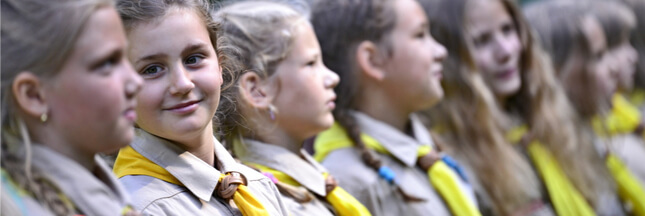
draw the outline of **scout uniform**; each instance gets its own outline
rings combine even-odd
[[[415,115],[411,114],[411,124],[414,137],[404,134],[387,124],[374,119],[360,112],[351,112],[356,119],[362,133],[376,140],[382,147],[382,151],[378,151],[384,166],[388,167],[396,176],[399,187],[407,194],[422,199],[422,201],[406,201],[393,185],[383,180],[375,170],[364,163],[358,148],[346,148],[326,149],[344,134],[344,130],[340,125],[336,124],[329,130],[319,134],[314,144],[316,153],[315,158],[321,162],[338,181],[341,187],[345,188],[368,208],[373,215],[451,215],[450,211],[438,193],[429,182],[428,174],[416,166],[418,157],[418,152],[421,147],[432,147],[433,143],[429,132]],[[466,193],[472,203],[476,204],[474,193],[470,187],[464,182],[460,182],[460,190]]]
[[[312,216],[345,215],[365,216],[370,215],[367,209],[354,198],[350,195],[342,196],[345,191],[340,188],[334,188],[333,190],[326,188],[326,177],[323,175],[328,171],[312,158],[307,152],[303,150],[297,155],[281,147],[260,142],[255,140],[245,139],[243,145],[234,145],[235,149],[236,155],[243,163],[256,167],[264,172],[274,176],[276,181],[293,186],[305,188],[312,196],[310,201],[301,202],[283,193],[283,199],[291,215],[298,216]],[[344,203],[340,205],[348,206],[349,208],[335,206],[335,201]],[[342,197],[335,196],[340,193]]]
[[[114,176],[109,168],[97,154],[94,158],[96,170],[90,171],[86,168],[75,161],[45,146],[44,145],[32,145],[32,166],[39,171],[48,182],[52,184],[61,191],[59,195],[64,204],[74,208],[74,214],[81,215],[111,216],[118,215],[122,215],[132,210],[128,194]],[[3,186],[10,186],[8,187],[3,187],[3,198],[2,202],[7,202],[13,212],[19,215],[54,215],[49,210],[39,205],[37,201],[28,195],[25,191],[15,186],[15,185],[3,171]]]
[[[221,144],[215,139],[216,169],[190,153],[178,147],[171,142],[148,133],[140,129],[136,129],[137,136],[131,146],[121,150],[115,164],[115,172],[120,179],[119,180],[132,195],[135,201],[133,205],[145,215],[241,215],[250,210],[241,206],[237,199],[244,196],[238,196],[241,192],[254,198],[251,203],[269,215],[288,215],[278,191],[270,179],[251,169],[236,162]],[[233,198],[225,199],[216,191],[216,187],[225,187],[220,181],[225,174],[240,173],[243,177],[244,183],[238,187]],[[240,187],[243,187],[245,191],[240,192]]]

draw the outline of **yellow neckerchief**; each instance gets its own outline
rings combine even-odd
[[[618,187],[618,194],[621,199],[627,206],[631,206],[631,209],[634,215],[641,216],[645,216],[645,190],[635,177],[620,159],[613,154],[608,154],[606,160],[606,164],[609,169],[612,176],[616,182]]]
[[[642,106],[645,102],[645,91],[644,89],[636,88],[629,94],[629,102],[634,105],[638,107]]]
[[[27,213],[26,207],[22,201],[22,196],[29,197],[32,195],[29,192],[22,188],[17,185],[5,170],[4,168],[0,169],[2,182],[6,184],[3,190],[9,191],[8,193],[15,201],[17,206],[23,214]],[[60,190],[57,194],[65,206],[73,211],[79,211],[69,197],[62,192]],[[135,211],[130,205],[126,205],[121,211],[121,215],[125,215],[131,211]]]
[[[438,191],[451,210],[454,215],[461,216],[466,216],[481,215],[477,207],[465,194],[459,186],[458,177],[443,161],[439,160],[427,171],[430,182]],[[327,154],[335,150],[345,148],[353,148],[353,143],[346,133],[344,128],[336,122],[330,129],[319,134],[316,138],[314,146],[315,150],[314,158],[319,161],[323,160]],[[383,154],[390,154],[388,150],[384,147],[376,140],[366,134],[362,133],[361,138],[367,147]],[[418,153],[421,157],[431,151],[431,146],[420,148]]]
[[[612,104],[613,106],[609,114],[603,117],[597,116],[592,119],[592,126],[595,132],[599,135],[605,137],[621,134],[629,134],[635,132],[641,123],[642,116],[638,108],[629,102],[625,96],[619,93],[615,93],[612,99]]]
[[[128,146],[120,150],[114,166],[114,172],[118,178],[128,175],[144,175],[160,179],[169,183],[181,186],[184,186],[179,180],[162,167],[156,164],[137,152],[132,147]],[[251,216],[270,215],[263,206],[244,184],[240,184],[234,194],[233,199],[235,203],[244,216]],[[221,174],[218,181],[221,183],[222,179],[226,176],[231,174]]]
[[[371,214],[366,207],[357,200],[350,194],[343,189],[341,187],[337,186],[325,196],[326,200],[331,204],[340,216],[371,216]],[[270,168],[266,166],[254,163],[251,163],[253,167],[260,169],[262,173],[263,172],[269,173],[275,177],[278,181],[294,186],[301,186],[301,184],[286,174],[280,171]],[[327,179],[328,173],[322,173],[323,177]]]
[[[548,191],[552,203],[558,215],[567,215],[590,216],[595,214],[593,209],[578,190],[574,186],[570,181],[551,152],[546,149],[538,140],[532,140],[526,147],[529,154]],[[511,129],[506,135],[506,139],[512,143],[519,144],[521,140],[528,132],[528,128],[525,124]]]

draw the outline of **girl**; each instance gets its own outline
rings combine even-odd
[[[607,50],[607,41],[600,22],[589,13],[590,6],[580,3],[566,3],[547,1],[527,9],[527,16],[534,25],[544,47],[551,54],[551,59],[554,63],[556,74],[565,88],[566,93],[581,120],[580,129],[592,135],[593,142],[584,146],[593,146],[604,160],[615,182],[609,182],[610,186],[617,189],[617,193],[628,207],[627,211],[639,215],[645,214],[645,190],[625,166],[606,146],[604,141],[598,138],[602,131],[593,131],[591,122],[594,116],[601,116],[609,112],[612,105],[612,96],[615,92],[617,81],[617,63],[611,54]],[[603,212],[603,206],[611,207],[607,205],[596,206],[596,211]],[[577,10],[577,13],[564,13],[566,9]]]
[[[634,76],[638,54],[630,42],[630,35],[636,25],[634,13],[628,8],[621,3],[616,1],[597,1],[593,3],[592,12],[598,19],[606,36],[606,41],[608,49],[608,54],[612,57],[613,61],[617,66],[617,90],[612,99],[612,110],[605,116],[598,116],[593,119],[594,126],[594,130],[603,136],[606,141],[610,143],[611,150],[623,160],[630,169],[639,177],[641,182],[645,182],[645,161],[643,161],[645,154],[645,144],[643,140],[643,118],[641,113],[636,104],[632,104],[632,100],[627,99],[637,91],[634,88]]]
[[[635,18],[633,13],[627,8],[618,2],[606,1],[595,1],[591,9],[592,14],[596,17],[601,25],[606,41],[608,51],[608,55],[612,57],[612,61],[616,66],[617,90],[612,99],[612,110],[602,119],[598,117],[594,119],[594,126],[596,131],[606,130],[608,136],[634,133],[640,135],[643,129],[641,125],[642,117],[638,109],[627,100],[626,96],[633,91],[635,66],[637,58],[637,54],[634,48],[630,43],[630,34],[635,26]]]
[[[622,0],[625,5],[632,10],[635,17],[635,21],[634,29],[631,33],[631,38],[630,36],[631,43],[637,51],[637,61],[634,76],[634,88],[629,97],[631,102],[639,107],[640,110],[644,110],[645,106],[645,34],[645,12],[645,1],[637,0]]]
[[[2,215],[113,215],[132,214],[127,195],[97,153],[114,151],[127,145],[133,138],[135,96],[140,88],[142,80],[132,69],[125,56],[126,40],[122,24],[112,2],[100,0],[2,0],[2,54],[2,180],[3,184]]]
[[[436,0],[424,5],[432,23],[437,23],[432,28],[432,32],[440,42],[446,45],[451,55],[444,65],[451,72],[442,83],[446,91],[446,99],[435,108],[428,112],[435,126],[450,145],[450,150],[466,162],[474,186],[479,195],[482,211],[489,215],[585,215],[580,212],[568,210],[576,206],[571,197],[574,193],[584,203],[598,204],[598,214],[612,214],[619,211],[620,207],[615,200],[604,198],[598,194],[612,194],[606,185],[608,180],[602,175],[602,165],[596,159],[593,147],[577,133],[572,117],[573,110],[551,72],[550,66],[538,48],[522,15],[511,1],[501,0]]]
[[[339,181],[340,185],[364,204],[375,215],[479,215],[474,197],[463,176],[447,167],[455,163],[430,149],[435,147],[429,133],[413,113],[431,107],[443,97],[443,90],[439,84],[442,74],[441,61],[446,57],[446,50],[430,36],[425,14],[416,0],[365,0],[353,1],[341,0],[314,4],[312,13],[314,28],[321,44],[324,62],[341,77],[342,82],[336,87],[337,107],[334,111],[334,116],[337,121],[330,129],[318,135],[315,141],[315,156]]]
[[[145,81],[136,108],[138,114],[136,136],[131,146],[120,151],[114,169],[120,180],[136,199],[135,205],[146,215],[252,215],[287,215],[276,188],[270,180],[249,168],[236,163],[229,153],[214,137],[213,116],[218,105],[222,81],[216,44],[216,26],[209,17],[207,3],[199,0],[172,1],[156,0],[123,0],[118,2],[117,7],[125,24],[127,35],[131,46],[128,50],[128,58]]]
[[[276,3],[251,1],[231,5],[219,10],[213,18],[222,25],[220,45],[223,54],[231,57],[231,61],[224,68],[232,74],[234,86],[229,91],[222,92],[224,100],[220,104],[224,112],[218,112],[223,123],[220,129],[232,147],[233,153],[244,163],[273,176],[291,215],[370,215],[366,208],[350,195],[335,185],[332,177],[327,175],[327,171],[302,149],[304,140],[330,127],[333,122],[332,111],[334,107],[335,95],[332,88],[340,82],[338,76],[323,65],[319,45],[309,21],[289,7]]]

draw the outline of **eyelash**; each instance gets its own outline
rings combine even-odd
[[[200,54],[194,54],[196,55],[192,55],[188,57],[184,60],[184,64],[187,65],[195,65],[201,63],[201,61],[205,59],[205,56]],[[200,58],[198,59],[197,59],[195,63],[188,63],[188,60],[194,58]]]
[[[157,65],[151,65],[146,67],[138,73],[140,74],[140,75],[147,78],[154,77],[162,71],[163,71],[163,68],[161,66]],[[160,69],[154,72],[148,73],[148,69],[149,70],[154,68],[158,68]]]

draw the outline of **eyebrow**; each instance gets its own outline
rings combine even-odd
[[[208,45],[202,42],[196,42],[191,44],[190,44],[183,49],[181,53],[182,56],[184,56],[191,52],[195,51],[196,50],[205,49],[207,46]]]
[[[158,53],[156,54],[149,55],[139,59],[135,62],[135,65],[143,61],[154,60],[154,59],[158,59],[162,58],[166,56],[165,54]]]
[[[202,42],[196,42],[191,44],[190,44],[183,49],[181,53],[181,56],[183,56],[190,52],[201,49],[203,49],[208,45]],[[158,53],[154,54],[148,55],[142,58],[141,58],[135,62],[135,65],[143,61],[145,61],[159,59],[166,57],[168,55],[161,53]]]
[[[420,27],[425,30],[425,29],[429,29],[430,25],[429,21],[425,21],[421,23]]]

